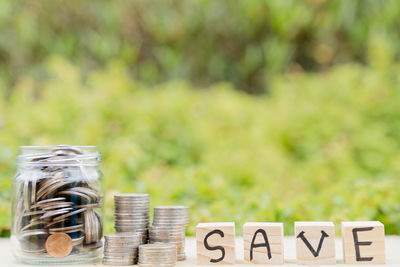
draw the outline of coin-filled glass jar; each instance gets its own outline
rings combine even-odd
[[[17,158],[18,169],[13,181],[12,222],[12,231],[11,236],[13,252],[18,261],[30,264],[66,264],[87,262],[99,259],[102,253],[103,217],[103,200],[100,185],[102,175],[99,169],[99,165],[101,160],[99,150],[94,146],[74,146],[60,145],[58,146],[24,146],[19,148],[19,154]]]

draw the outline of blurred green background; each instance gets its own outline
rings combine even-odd
[[[191,223],[187,233],[193,234],[195,224],[205,221],[236,221],[239,234],[244,221],[283,221],[287,234],[293,234],[293,222],[297,220],[381,220],[385,225],[387,234],[400,234],[400,66],[398,62],[400,50],[400,1],[344,1],[334,0],[280,1],[228,1],[195,0],[183,1],[74,1],[20,1],[4,0],[0,5],[0,236],[9,236],[10,220],[10,183],[16,170],[15,159],[18,145],[78,144],[99,145],[103,156],[104,187],[106,192],[106,231],[113,231],[112,197],[115,192],[150,192],[153,205],[170,204],[183,204],[191,206]]]

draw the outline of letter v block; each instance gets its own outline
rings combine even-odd
[[[197,261],[198,264],[235,264],[235,224],[232,222],[225,222],[221,223],[199,223],[196,228]]]
[[[336,264],[335,241],[335,227],[333,222],[295,222],[296,251],[296,260],[297,264]]]
[[[283,264],[284,260],[283,249],[283,240],[284,236],[283,231],[283,223],[254,222],[248,222],[243,225],[244,258],[245,262],[256,264]]]
[[[342,230],[343,248],[345,264],[385,264],[385,240],[384,225],[378,221],[366,221],[362,222],[358,221],[359,222],[342,222]]]

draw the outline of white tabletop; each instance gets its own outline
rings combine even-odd
[[[386,236],[386,251],[387,263],[385,266],[400,266],[400,236]],[[28,266],[26,265],[16,263],[10,250],[10,243],[9,239],[2,238],[0,241],[0,266]],[[295,265],[295,237],[285,237],[284,242],[284,246],[285,264],[280,266],[306,266],[304,265]],[[190,237],[186,239],[186,250],[187,260],[178,262],[177,266],[192,266],[196,265],[196,245],[195,238]],[[243,243],[242,238],[238,237],[236,239],[236,250],[237,264],[234,266],[247,266],[243,262]],[[361,265],[344,265],[343,260],[342,243],[340,238],[336,238],[336,246],[337,264],[340,266],[359,266]],[[99,261],[98,263],[79,265],[80,267],[102,265]],[[367,266],[382,266],[384,265],[364,265]],[[75,265],[67,265],[71,267]]]

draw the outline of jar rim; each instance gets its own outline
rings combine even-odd
[[[101,160],[100,153],[97,146],[83,145],[48,145],[44,146],[20,146],[17,158],[17,164],[21,166],[33,167],[50,166],[98,166]]]

